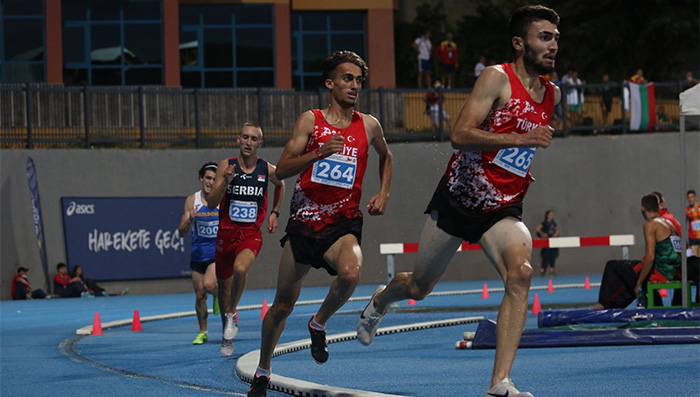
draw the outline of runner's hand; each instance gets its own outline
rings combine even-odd
[[[230,184],[233,179],[234,175],[234,170],[235,168],[233,164],[229,164],[227,168],[226,168],[224,172],[224,176],[227,185]]]
[[[273,233],[277,230],[278,224],[278,216],[275,214],[271,213],[268,218],[268,231],[269,233]]]
[[[388,199],[387,195],[377,194],[370,199],[367,205],[367,209],[370,215],[375,216],[380,215],[384,215]]]
[[[547,148],[550,144],[553,137],[554,128],[550,126],[546,125],[541,125],[520,136],[524,139],[524,147],[536,147]]]
[[[342,152],[344,143],[344,137],[339,134],[336,134],[327,140],[319,149],[324,158],[336,153]]]

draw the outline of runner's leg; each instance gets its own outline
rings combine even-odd
[[[196,296],[195,309],[196,314],[199,324],[200,332],[207,331],[207,294],[203,286],[203,280],[204,276],[200,273],[193,271],[191,276]]]
[[[452,236],[437,227],[437,212],[433,210],[427,219],[422,231],[419,243],[418,258],[411,273],[398,273],[381,293],[375,298],[375,307],[378,313],[385,313],[389,306],[394,302],[411,298],[416,300],[420,300],[430,293],[435,285],[446,270],[450,262],[463,240],[457,237]]]
[[[325,299],[315,316],[315,321],[323,326],[337,310],[345,304],[354,291],[359,281],[363,258],[360,246],[355,236],[351,234],[347,234],[338,239],[324,254],[324,259],[334,267],[339,274],[333,282]]]
[[[505,292],[498,314],[496,331],[497,343],[491,386],[510,376],[510,372],[517,350],[524,327],[527,315],[528,294],[532,277],[532,268],[530,264],[532,245],[532,237],[523,222],[511,217],[507,217],[499,221],[486,232],[479,241],[484,252],[503,279]]]
[[[265,316],[262,326],[261,349],[259,363],[259,367],[263,369],[270,369],[270,364],[274,350],[285,327],[286,319],[291,313],[298,298],[300,293],[303,280],[310,268],[310,266],[295,263],[290,244],[288,241],[283,248],[278,274],[277,288],[274,302]]]
[[[218,292],[218,283],[216,278],[216,274],[215,263],[213,262],[208,265],[203,277],[202,284],[203,289],[209,294],[214,295],[212,296],[217,296]]]
[[[231,313],[235,313],[238,304],[240,300],[246,284],[248,271],[256,259],[252,250],[245,248],[236,257],[233,267],[233,278],[230,286],[231,306]]]

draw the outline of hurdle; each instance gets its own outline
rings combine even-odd
[[[629,260],[629,247],[635,244],[634,234],[626,234],[624,235],[594,236],[558,237],[533,239],[533,248],[571,248],[601,246],[622,246],[622,259]],[[387,275],[388,281],[392,280],[395,274],[394,255],[408,253],[414,253],[418,251],[419,243],[382,243],[380,246],[380,254],[387,255]],[[456,252],[467,251],[477,251],[482,249],[478,244],[471,244],[465,241],[461,245]]]

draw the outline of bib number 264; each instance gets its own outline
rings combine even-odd
[[[314,182],[337,187],[348,189],[353,187],[357,165],[357,159],[352,157],[335,154],[325,159],[315,162],[312,171],[311,180]]]

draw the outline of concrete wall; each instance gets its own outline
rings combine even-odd
[[[30,268],[29,277],[35,288],[46,288],[34,234],[30,197],[25,170],[26,157],[31,156],[36,164],[42,207],[50,275],[54,275],[56,263],[66,260],[60,198],[67,196],[116,197],[145,196],[180,196],[185,197],[200,188],[196,172],[205,161],[215,161],[238,154],[237,149],[201,150],[0,150],[0,289],[0,297],[8,300],[11,282],[18,265]],[[651,191],[660,191],[666,196],[667,206],[683,222],[685,199],[679,179],[679,133],[616,136],[572,137],[555,140],[549,149],[538,150],[532,169],[536,182],[531,185],[524,207],[524,219],[532,233],[547,209],[553,209],[563,237],[634,233],[638,243],[631,249],[632,258],[643,256],[640,207],[640,196]],[[391,196],[386,215],[379,217],[366,216],[363,243],[364,263],[362,283],[386,282],[386,258],[379,254],[379,243],[417,242],[426,216],[422,214],[452,151],[448,143],[408,143],[390,145],[395,157]],[[602,272],[605,260],[621,257],[621,248],[595,248],[561,249],[556,271],[563,274],[585,274]],[[274,287],[281,248],[277,242],[283,234],[279,231],[274,235],[264,234],[264,247],[248,278],[248,288]],[[457,253],[444,280],[496,278],[497,274],[480,252]],[[158,293],[191,291],[190,279],[171,280],[110,282],[101,284],[110,292],[116,292],[127,285],[133,293]],[[689,189],[700,190],[700,134],[695,130],[686,135],[686,180]],[[365,180],[363,201],[378,191],[377,157],[372,153]],[[311,271],[305,284],[328,284],[332,279],[323,271]],[[397,272],[411,269],[414,253],[396,257]],[[275,163],[281,154],[281,148],[262,148],[259,155]],[[286,218],[294,179],[290,178],[281,217]],[[533,252],[533,264],[539,264],[539,253]],[[179,215],[172,220],[174,228],[179,223]]]

